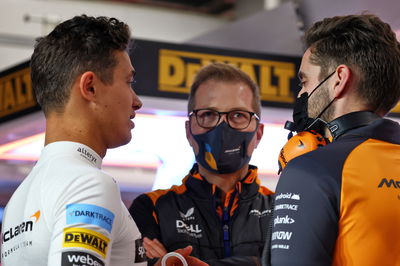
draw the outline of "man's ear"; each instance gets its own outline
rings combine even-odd
[[[263,135],[264,128],[264,124],[260,123],[259,123],[256,133],[256,138],[255,147],[256,149],[261,140]]]
[[[191,147],[192,146],[193,148],[192,141],[192,137],[190,131],[190,121],[188,120],[186,121],[185,122],[185,127],[186,133],[186,137]]]
[[[93,72],[89,71],[84,73],[83,73],[80,78],[79,85],[79,91],[82,97],[87,100],[89,101],[93,101],[95,97],[96,93],[95,84],[96,76]]]
[[[334,86],[334,98],[341,98],[346,92],[349,88],[351,84],[352,73],[349,67],[345,65],[341,64],[336,69],[336,73],[335,78],[336,78]]]

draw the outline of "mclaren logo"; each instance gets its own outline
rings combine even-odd
[[[32,231],[33,229],[34,223],[38,223],[40,216],[40,210],[39,210],[29,217],[29,220],[24,221],[21,223],[15,226],[10,228],[3,233],[1,237],[1,241],[2,243],[6,242],[23,233]]]
[[[386,187],[387,188],[392,188],[392,187],[396,189],[400,189],[400,182],[399,180],[389,179],[389,180],[385,178],[383,178],[380,182],[378,186],[378,188]]]

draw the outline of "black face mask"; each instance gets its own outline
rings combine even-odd
[[[247,155],[247,149],[256,131],[250,132],[243,132],[233,129],[224,121],[208,132],[202,134],[192,135],[199,147],[199,151],[196,157],[196,161],[203,167],[212,172],[220,174],[232,173],[242,168],[245,164],[249,163],[251,157]]]
[[[337,71],[334,71],[318,84],[310,94],[309,96],[307,92],[302,93],[295,101],[293,113],[293,121],[295,122],[287,121],[285,124],[285,129],[292,131],[300,132],[308,130],[314,130],[322,135],[326,122],[320,119],[321,115],[328,109],[335,99],[332,100],[320,113],[316,118],[310,118],[308,114],[308,100],[314,92]]]

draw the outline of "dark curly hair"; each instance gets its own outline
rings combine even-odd
[[[388,113],[398,102],[400,98],[400,47],[395,35],[390,26],[375,15],[365,13],[360,15],[339,16],[325,19],[316,23],[306,32],[305,39],[307,47],[309,47],[311,52],[311,62],[321,67],[320,78],[325,76],[339,65],[342,64],[349,66],[351,70],[359,74],[360,79],[358,82],[358,93],[370,110],[382,115]]]
[[[100,17],[93,17],[82,15],[76,16],[58,25],[51,33],[44,37],[38,38],[35,47],[31,60],[31,73],[32,85],[35,93],[36,99],[46,115],[49,111],[63,112],[62,111],[69,98],[72,85],[77,76],[87,71],[92,71],[98,75],[103,83],[111,84],[113,80],[113,69],[116,65],[116,61],[113,53],[117,50],[126,50],[130,39],[130,31],[128,25],[114,18]]]

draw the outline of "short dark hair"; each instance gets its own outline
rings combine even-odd
[[[253,94],[253,99],[252,106],[256,114],[261,118],[261,105],[260,98],[259,89],[255,82],[244,72],[238,68],[232,65],[221,63],[212,63],[202,68],[197,74],[191,87],[188,102],[188,114],[194,110],[195,102],[195,97],[198,87],[205,82],[209,80],[228,82],[239,82],[243,83],[248,86],[251,90]]]
[[[77,76],[87,71],[93,71],[104,83],[109,84],[113,82],[113,69],[117,64],[114,52],[118,50],[126,50],[130,39],[130,31],[128,25],[114,18],[100,17],[93,17],[83,15],[77,16],[58,25],[51,33],[44,37],[38,38],[35,47],[31,60],[31,73],[32,85],[35,93],[36,99],[46,115],[51,110],[59,112],[63,110],[70,96],[71,87]]]
[[[310,62],[321,67],[321,77],[325,76],[339,65],[342,64],[349,66],[351,70],[359,74],[358,89],[359,95],[370,110],[380,114],[386,114],[397,104],[400,98],[400,47],[395,35],[390,26],[375,15],[365,13],[360,15],[337,16],[330,18],[326,18],[321,21],[317,22],[306,32],[305,37],[306,44],[311,52]]]

